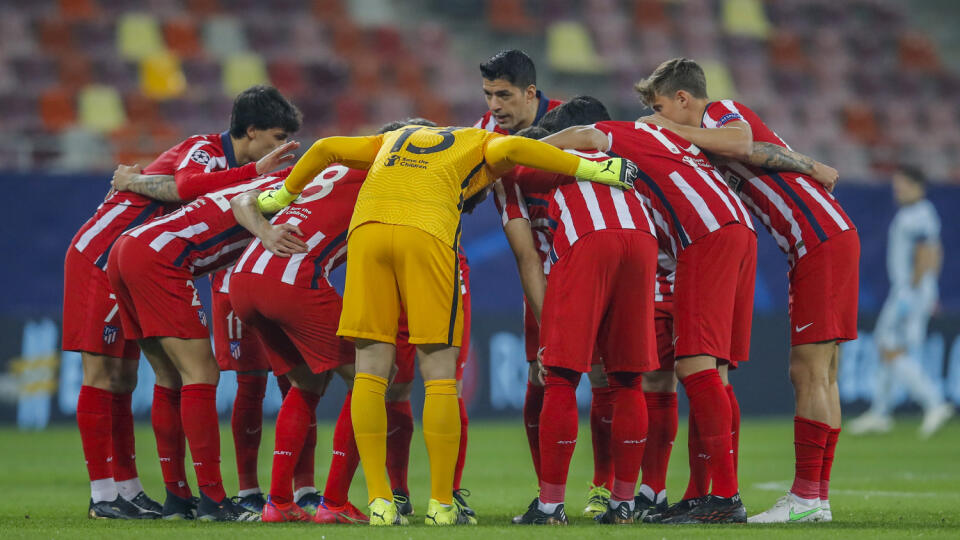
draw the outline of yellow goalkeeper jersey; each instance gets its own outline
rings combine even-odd
[[[411,226],[428,232],[453,248],[458,240],[463,201],[491,183],[490,170],[485,166],[484,155],[487,143],[501,135],[477,128],[408,126],[377,136],[382,139],[379,151],[360,190],[349,228],[350,232],[362,223],[373,222]]]

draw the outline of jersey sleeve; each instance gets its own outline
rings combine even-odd
[[[740,121],[747,122],[737,107],[731,100],[721,100],[710,103],[705,111],[704,122],[705,127],[710,128],[718,128],[735,121]]]
[[[359,137],[328,137],[315,142],[311,147],[298,161],[285,181],[285,185],[290,193],[300,193],[313,179],[319,173],[334,163],[339,163],[350,168],[366,170],[375,160],[383,141],[383,135]]]
[[[493,183],[493,187],[495,196],[494,201],[504,226],[511,220],[516,219],[523,219],[530,220],[529,215],[520,186],[515,181],[512,172]]]
[[[216,166],[217,158],[223,158],[223,153],[214,146],[199,140],[196,144],[185,146],[183,150],[177,154],[174,176],[178,194],[182,200],[188,201],[206,193],[218,190],[235,183],[258,176],[255,162],[236,168],[211,172],[212,168]]]

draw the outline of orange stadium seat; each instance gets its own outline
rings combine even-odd
[[[533,34],[539,29],[540,25],[526,13],[525,4],[522,0],[487,0],[487,7],[486,11],[487,21],[493,30],[509,33],[522,34]]]
[[[220,12],[220,6],[218,0],[185,0],[187,10],[191,15],[199,17],[208,17],[217,13]]]
[[[84,86],[92,82],[92,72],[89,59],[80,51],[74,51],[63,55],[58,58],[59,75],[61,86],[72,92],[75,92]]]
[[[98,4],[94,0],[58,0],[58,11],[63,18],[70,21],[91,19],[95,17],[99,14]]]
[[[202,47],[201,43],[194,20],[188,17],[177,17],[172,19],[165,21],[163,25],[163,35],[168,48],[182,58],[191,58],[199,55],[202,51]]]
[[[50,132],[55,133],[59,132],[74,124],[76,117],[76,113],[72,96],[72,92],[60,87],[55,87],[46,91],[40,96],[39,103],[39,110],[42,123],[44,129]]]
[[[634,17],[634,24],[638,27],[645,28],[650,27],[665,28],[672,24],[670,19],[667,14],[663,0],[635,0],[633,13]]]
[[[294,101],[306,91],[306,85],[303,76],[304,65],[292,60],[283,59],[272,62],[268,64],[268,72],[271,83],[286,96]]]
[[[68,22],[62,19],[56,18],[52,18],[48,19],[44,18],[38,23],[39,37],[39,41],[41,45],[46,52],[57,54],[67,52],[72,48],[73,44],[71,38],[70,26]]]

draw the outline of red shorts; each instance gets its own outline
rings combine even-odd
[[[655,371],[673,371],[675,367],[673,325],[673,303],[672,300],[654,303],[654,323],[656,336],[657,354],[659,362],[659,366]]]
[[[651,235],[643,231],[603,230],[588,234],[576,242],[552,268],[544,300],[540,338],[544,366],[589,372],[596,347],[599,351],[606,372],[642,372],[657,369],[653,310],[657,249],[657,240]]]
[[[297,365],[306,364],[313,373],[320,373],[355,361],[354,344],[336,336],[343,300],[333,287],[323,281],[317,290],[293,286],[259,274],[235,273],[231,276],[229,297],[235,313],[245,323],[257,329],[267,355],[268,363],[276,376],[285,374]]]
[[[857,325],[860,243],[857,231],[852,229],[843,232],[818,245],[798,260],[789,274],[789,311],[791,326],[791,342],[792,346],[829,341],[849,341],[857,338]]]
[[[193,283],[193,275],[185,269],[174,266],[140,239],[122,235],[116,242],[109,256],[107,273],[118,298],[122,323],[130,339],[157,337],[175,337],[183,339],[209,339],[206,316]]]
[[[63,316],[62,323],[62,348],[66,351],[79,351],[117,358],[139,360],[140,353],[137,342],[126,334],[118,312],[118,302],[108,279],[107,273],[100,269],[71,245],[68,249],[65,260]]]
[[[253,371],[269,371],[270,367],[266,351],[262,344],[256,329],[249,325],[244,324],[240,318],[235,314],[230,302],[230,294],[213,290],[211,294],[212,302],[213,344],[217,363],[222,371],[248,372]]]
[[[674,300],[674,313],[675,357],[680,358],[689,356],[708,355],[729,363],[732,368],[749,359],[749,353],[756,267],[756,234],[742,224],[730,224],[697,240],[680,253],[677,260]]]

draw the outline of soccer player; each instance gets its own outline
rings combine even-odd
[[[661,64],[651,76],[636,86],[644,102],[656,111],[656,115],[642,119],[676,132],[716,158],[726,181],[766,227],[788,258],[791,331],[790,376],[795,389],[796,413],[794,421],[795,477],[792,489],[769,510],[751,518],[752,522],[767,523],[829,520],[828,485],[834,450],[840,429],[840,404],[836,378],[838,343],[856,338],[859,240],[855,226],[826,188],[836,183],[837,171],[793,151],[749,108],[732,100],[709,101],[703,70],[692,60],[677,58]],[[734,441],[739,427],[734,423]]]
[[[297,146],[285,138],[299,127],[299,112],[273,88],[253,87],[239,94],[234,104],[230,130],[221,134],[195,135],[170,149],[142,171],[150,176],[136,178],[135,167],[120,167],[114,177],[114,189],[74,237],[65,260],[63,349],[81,352],[85,376],[78,401],[78,424],[91,481],[90,516],[117,518],[140,517],[143,509],[167,517],[189,515],[192,495],[182,473],[183,436],[178,423],[170,420],[173,415],[179,418],[179,378],[160,379],[155,389],[153,412],[155,432],[170,435],[158,444],[167,489],[183,504],[166,509],[144,495],[136,471],[130,394],[136,383],[137,344],[125,334],[117,314],[117,302],[105,271],[110,252],[119,234],[166,212],[167,208],[162,201],[189,200],[206,191],[274,169],[291,158],[287,153]],[[225,172],[228,160],[244,167]],[[180,455],[179,463],[170,457]],[[229,159],[223,149],[229,147]]]
[[[393,360],[400,310],[407,312],[411,343],[417,345],[421,373],[425,381],[424,433],[431,464],[431,498],[424,522],[431,524],[451,524],[472,522],[453,502],[453,476],[459,448],[460,424],[455,375],[463,324],[457,253],[462,203],[518,163],[621,186],[629,185],[633,165],[623,160],[587,161],[535,141],[491,133],[475,128],[434,128],[412,126],[380,135],[364,137],[333,137],[319,140],[302,156],[281,189],[263,194],[259,199],[261,210],[272,211],[291,203],[315,174],[332,163],[369,170],[354,211],[348,237],[348,265],[343,309],[338,334],[357,341],[357,371],[351,408],[355,435],[367,482],[371,525],[393,525],[401,522],[385,472],[386,420],[384,396]]]
[[[731,437],[732,409],[717,367],[721,364],[735,365],[748,359],[755,273],[756,236],[747,211],[703,154],[699,148],[669,131],[644,122],[600,122],[590,126],[574,126],[543,140],[564,148],[593,148],[626,157],[637,163],[643,181],[636,191],[650,200],[656,226],[666,231],[676,262],[674,301],[674,333],[677,376],[684,385],[702,445],[702,451],[709,457],[707,465],[712,485],[708,498],[675,506],[675,511],[662,514],[664,523],[728,523],[746,521],[746,512],[739,495]]]
[[[878,383],[871,408],[867,412],[850,423],[850,431],[854,434],[889,431],[892,427],[892,395],[895,381],[900,381],[907,389],[911,398],[924,408],[924,417],[919,432],[926,439],[940,428],[954,413],[953,407],[945,400],[941,388],[925,374],[917,356],[922,349],[928,323],[938,298],[938,279],[943,257],[940,235],[940,219],[934,206],[926,197],[926,178],[920,169],[904,165],[893,175],[892,184],[894,197],[899,208],[889,228],[887,252],[887,269],[891,287],[878,319],[874,333],[880,354],[876,379]]]
[[[504,134],[513,134],[525,128],[537,125],[546,113],[562,102],[549,99],[536,87],[536,72],[534,63],[523,51],[512,49],[501,51],[480,65],[483,91],[489,109],[474,126],[489,131]]]

